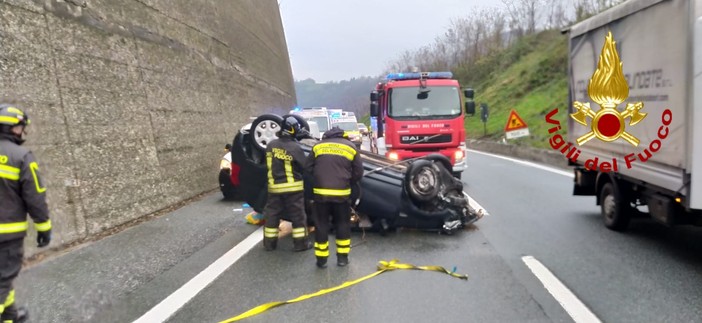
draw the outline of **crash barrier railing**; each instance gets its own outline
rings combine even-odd
[[[453,271],[449,271],[440,266],[418,266],[407,264],[398,263],[397,258],[390,261],[380,261],[377,267],[378,271],[358,279],[351,281],[347,281],[340,285],[331,288],[320,290],[314,293],[303,295],[291,300],[280,302],[272,302],[260,305],[249,310],[239,315],[218,323],[226,323],[238,321],[242,319],[251,317],[262,313],[273,308],[284,305],[298,302],[326,294],[357,284],[386,272],[396,270],[414,270],[435,271],[447,274],[458,279],[467,280],[469,276],[455,273],[456,267],[453,268]]]

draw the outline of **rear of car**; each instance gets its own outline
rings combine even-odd
[[[331,123],[332,127],[337,127],[344,131],[349,140],[353,142],[359,149],[362,143],[362,138],[356,117],[352,115],[347,112],[343,112],[338,114],[332,115]]]

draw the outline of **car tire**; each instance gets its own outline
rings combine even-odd
[[[434,162],[439,162],[445,167],[447,171],[452,172],[453,167],[448,157],[445,156],[440,154],[433,153],[426,156],[421,159],[428,160]]]
[[[405,189],[410,198],[418,202],[427,202],[436,198],[440,191],[441,179],[440,171],[433,161],[424,159],[420,159],[412,163],[406,171],[404,183]]]
[[[631,218],[631,208],[626,203],[625,199],[622,198],[622,193],[614,183],[610,182],[604,184],[600,193],[600,199],[601,213],[602,213],[605,226],[610,229],[616,231],[623,231],[627,228]]]
[[[252,123],[250,133],[249,132],[252,146],[260,152],[264,152],[266,148],[267,143],[277,138],[277,134],[280,129],[282,121],[282,117],[274,114],[263,114],[255,119]]]

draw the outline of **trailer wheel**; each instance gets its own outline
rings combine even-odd
[[[436,165],[432,161],[428,160],[420,159],[411,164],[405,175],[405,188],[410,197],[416,201],[421,202],[426,202],[436,198],[440,190],[441,180],[440,175],[440,171]]]
[[[605,226],[610,229],[616,231],[623,231],[627,228],[630,221],[631,215],[630,209],[626,203],[622,198],[622,194],[612,182],[605,184],[602,189],[600,195],[601,212],[603,216]]]

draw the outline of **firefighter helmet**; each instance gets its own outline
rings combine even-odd
[[[282,122],[281,128],[280,133],[281,131],[281,136],[287,136],[294,137],[298,136],[301,132],[301,128],[300,124],[297,120],[297,119],[292,116],[287,116]]]
[[[20,125],[27,126],[30,122],[28,116],[23,111],[16,107],[12,105],[6,104],[0,104],[0,125],[5,125],[10,127]]]

